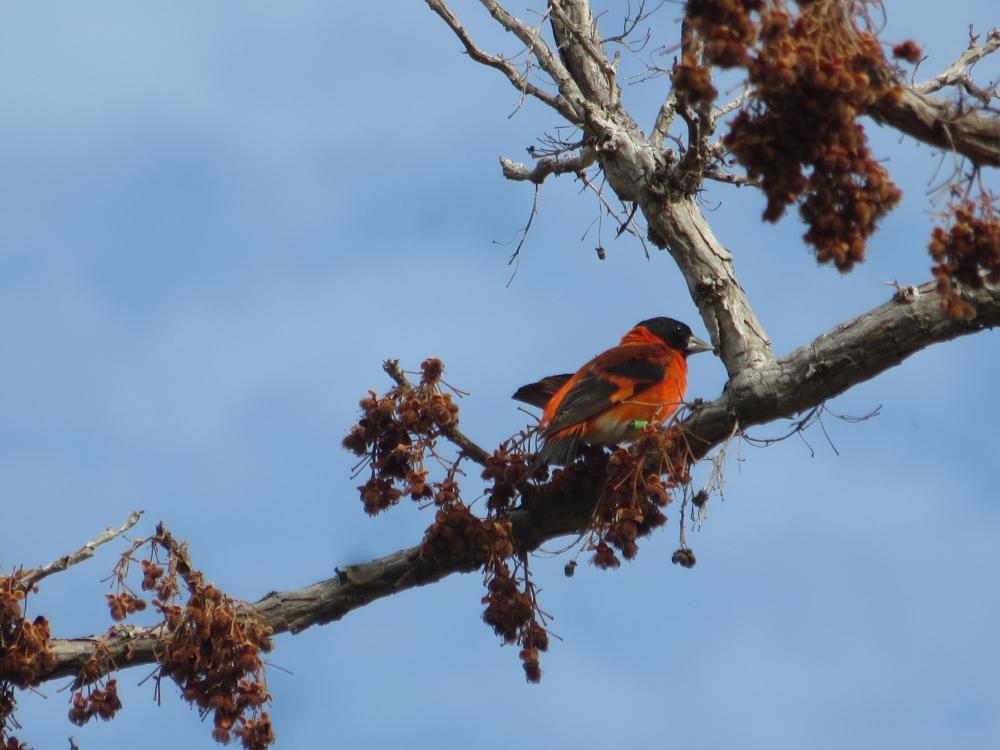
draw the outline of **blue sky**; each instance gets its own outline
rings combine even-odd
[[[531,206],[531,188],[503,181],[496,157],[524,158],[524,148],[559,123],[554,113],[530,103],[509,119],[517,97],[497,73],[471,64],[442,23],[421,3],[398,4],[376,15],[356,3],[293,2],[144,5],[123,2],[6,4],[0,29],[0,438],[0,569],[48,562],[142,508],[146,533],[159,520],[185,540],[210,580],[244,599],[326,578],[337,565],[369,559],[417,542],[430,517],[406,505],[376,520],[364,517],[340,442],[367,387],[385,388],[381,360],[443,357],[450,381],[472,392],[461,412],[466,432],[490,447],[526,423],[508,396],[519,384],[581,364],[642,318],[666,313],[704,330],[668,255],[657,252],[648,262],[634,239],[613,240],[613,223],[605,221],[606,261],[594,255],[595,201],[569,180],[549,182],[511,287],[506,255]],[[839,456],[817,430],[807,436],[816,454],[794,439],[765,450],[745,446],[728,462],[726,501],[711,500],[708,520],[689,540],[700,561],[690,572],[671,565],[675,525],[644,543],[638,561],[610,574],[584,565],[572,580],[561,576],[562,559],[534,562],[556,634],[541,686],[525,685],[514,649],[502,649],[480,618],[481,580],[471,574],[375,603],[330,626],[278,638],[270,678],[278,746],[544,748],[609,744],[670,748],[981,748],[1000,741],[996,530],[1000,525],[995,488],[998,336],[991,331],[929,350],[830,404],[837,413],[863,414],[882,404],[881,416],[862,424],[825,423]],[[929,278],[927,184],[938,160],[932,152],[871,126],[872,142],[905,191],[906,199],[871,244],[869,261],[848,276],[815,266],[793,221],[762,228],[758,195],[716,187],[706,197],[717,236],[732,250],[740,277],[780,355],[888,298],[887,279],[916,284]],[[23,738],[38,748],[63,747],[71,734],[81,747],[214,747],[209,730],[168,685],[157,708],[143,668],[119,675],[125,709],[112,723],[76,728],[65,721],[68,694],[55,683],[19,698]],[[917,37],[931,55],[921,72],[935,74],[962,51],[970,22],[983,31],[998,20],[994,2],[888,3],[887,41]],[[103,596],[115,549],[46,582],[32,604],[62,637],[100,632],[109,624]],[[689,395],[713,399],[725,381],[720,363],[701,356],[692,361]],[[488,49],[517,52],[475,3],[455,8]],[[664,83],[628,88],[625,100],[648,129]],[[996,59],[982,64],[983,79],[999,77]],[[661,15],[670,34],[676,6]]]

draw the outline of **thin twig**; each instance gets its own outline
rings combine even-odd
[[[569,119],[576,119],[576,113],[564,98],[541,89],[528,81],[527,72],[521,73],[510,60],[504,57],[487,53],[476,44],[453,12],[440,0],[426,0],[429,7],[447,24],[462,43],[468,55],[476,62],[498,70],[506,77],[522,95],[530,95],[556,110]],[[488,8],[496,3],[485,3]]]
[[[511,14],[505,7],[495,0],[480,0],[494,18],[506,30],[518,38],[535,57],[540,68],[546,72],[555,82],[562,96],[553,100],[558,104],[555,108],[572,122],[578,122],[581,118],[571,103],[583,99],[582,93],[569,72],[557,56],[548,46],[538,31]],[[451,13],[440,0],[426,0],[431,7],[439,6],[451,16]]]
[[[516,247],[508,260],[508,265],[515,265],[506,285],[509,288],[519,269],[520,252],[525,242],[533,222],[537,214],[540,189],[540,183],[535,183],[534,185],[532,205],[527,222],[521,233],[521,237]]]
[[[946,87],[964,83],[969,80],[968,69],[982,58],[1000,49],[1000,28],[994,28],[987,35],[987,42],[982,46],[977,46],[975,38],[971,39],[969,46],[959,57],[940,74],[934,78],[912,87],[913,92],[920,94],[934,93]]]
[[[709,126],[711,131],[714,132],[718,122],[722,118],[741,107],[750,97],[752,93],[750,88],[746,87],[738,97],[724,105],[720,107],[712,113],[709,119]]]
[[[19,583],[27,589],[32,587],[48,576],[65,570],[71,566],[93,557],[97,548],[102,545],[123,534],[137,524],[142,515],[143,511],[133,511],[124,524],[117,528],[109,528],[76,551],[60,558],[40,568],[32,569],[16,574]]]
[[[750,178],[745,176],[727,172],[717,169],[707,168],[703,171],[705,179],[738,186],[752,186],[756,187],[760,185],[759,181]]]

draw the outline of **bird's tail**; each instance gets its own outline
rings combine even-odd
[[[525,478],[529,477],[540,467],[544,464],[555,465],[565,465],[572,462],[576,457],[580,439],[580,430],[573,430],[546,438],[543,445],[527,468]]]

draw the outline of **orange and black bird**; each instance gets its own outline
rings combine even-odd
[[[602,445],[611,445],[630,440],[646,425],[664,423],[682,403],[686,385],[688,355],[712,350],[711,346],[695,337],[688,325],[667,317],[657,317],[640,322],[624,335],[618,345],[596,356],[573,374],[554,375],[518,389],[512,398],[544,409],[538,428],[544,442],[533,463],[534,468],[544,463],[565,465],[574,459],[580,442]]]

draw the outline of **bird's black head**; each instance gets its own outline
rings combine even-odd
[[[669,346],[682,352],[686,355],[706,351],[711,351],[712,347],[694,336],[689,326],[672,318],[664,317],[657,317],[642,321],[636,325],[644,327],[664,341]]]

